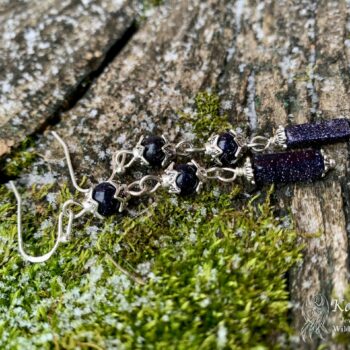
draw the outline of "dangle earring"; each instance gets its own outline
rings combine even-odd
[[[17,202],[17,223],[19,252],[25,261],[36,263],[46,261],[54,254],[57,249],[59,244],[68,241],[71,233],[74,219],[81,218],[84,214],[89,212],[101,219],[107,216],[113,215],[119,212],[122,212],[131,196],[139,196],[145,194],[153,193],[161,185],[160,178],[148,174],[139,180],[127,185],[117,183],[113,182],[111,177],[106,181],[98,184],[90,188],[82,188],[77,183],[68,148],[66,144],[63,140],[55,131],[51,133],[61,145],[63,149],[68,167],[71,181],[75,189],[79,192],[84,194],[84,198],[82,202],[70,199],[63,203],[61,211],[58,218],[57,236],[53,247],[49,252],[41,256],[32,256],[26,253],[24,249],[22,233],[22,199],[13,181],[10,181],[10,185],[15,195]],[[76,215],[72,209],[75,206],[82,208]],[[63,227],[63,221],[66,216],[69,220],[65,229]]]
[[[272,137],[266,137],[258,135],[253,137],[249,140],[243,135],[232,130],[217,135],[213,135],[205,144],[205,154],[209,155],[216,163],[222,166],[227,166],[235,164],[244,154],[248,150],[259,153],[272,149],[291,149],[314,146],[318,146],[348,140],[350,137],[350,123],[348,119],[341,118],[315,123],[309,123],[294,125],[290,125],[285,127],[279,126]]]
[[[214,134],[201,146],[197,147],[192,142],[184,140],[174,144],[170,143],[164,135],[160,136],[151,136],[144,139],[143,135],[132,150],[118,150],[113,153],[112,158],[113,173],[111,179],[117,174],[122,174],[138,161],[142,164],[158,168],[166,168],[169,164],[176,156],[187,157],[191,157],[195,154],[204,154],[208,156],[219,166],[223,166],[228,167],[234,165],[250,150],[255,154],[270,150],[282,150],[324,145],[341,141],[349,140],[350,136],[350,123],[348,119],[335,119],[316,123],[308,123],[296,125],[290,125],[285,127],[279,126],[271,137],[267,137],[259,135],[253,137],[249,139],[244,135],[231,130],[218,134]]]

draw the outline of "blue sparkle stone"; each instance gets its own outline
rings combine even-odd
[[[348,140],[350,137],[350,125],[349,120],[345,119],[335,119],[316,123],[306,123],[304,124],[287,126],[285,130],[287,141],[286,139],[286,144],[288,148],[293,148],[304,147],[327,144],[342,141]]]
[[[238,145],[234,139],[234,135],[230,134],[232,133],[226,132],[228,133],[223,133],[219,136],[218,140],[217,145],[223,152],[219,157],[220,162],[225,166],[232,165],[237,159],[236,154],[238,149]]]
[[[252,161],[255,183],[259,186],[272,183],[278,184],[278,183],[309,182],[314,181],[321,178],[325,170],[324,159],[320,150],[310,149],[312,150],[305,150],[290,152],[254,155],[252,157]]]
[[[199,182],[199,180],[196,174],[196,168],[194,165],[186,164],[178,164],[180,165],[176,165],[174,169],[179,172],[179,174],[176,178],[176,184],[181,191],[180,194],[183,195],[190,195],[194,193],[195,192]]]
[[[161,166],[163,161],[165,158],[165,154],[162,148],[165,144],[165,142],[163,138],[158,136],[150,136],[142,141],[140,145],[144,146],[143,156],[148,162],[151,166],[155,166],[156,167]]]
[[[118,199],[114,198],[116,192],[116,188],[110,183],[106,182],[102,182],[93,189],[92,198],[98,203],[98,207],[97,211],[100,215],[105,216],[109,216],[113,215],[117,213],[120,207],[120,203]]]

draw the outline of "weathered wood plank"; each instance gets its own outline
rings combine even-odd
[[[342,298],[347,287],[349,271],[348,266],[348,241],[346,229],[347,225],[344,212],[343,193],[341,182],[345,175],[345,170],[348,165],[346,144],[339,144],[335,146],[325,148],[337,162],[337,169],[328,180],[307,191],[298,185],[295,189],[292,205],[300,232],[311,233],[320,232],[321,236],[310,239],[305,239],[306,246],[304,263],[297,273],[296,278],[292,286],[292,294],[297,305],[295,317],[296,323],[300,328],[305,321],[301,314],[301,304],[310,297],[320,292],[330,300],[334,298]],[[332,118],[342,115],[348,115],[349,107],[347,89],[342,80],[342,62],[344,55],[343,47],[344,33],[346,22],[345,2],[322,1],[313,5],[312,24],[310,28],[309,65],[311,81],[308,83],[310,115],[316,120],[320,118]],[[340,319],[342,315],[332,313],[329,319],[330,332],[327,337],[332,338],[332,324],[341,324]],[[303,209],[307,209],[318,213],[309,217]],[[331,348],[338,349],[344,348],[333,343]],[[315,339],[312,347],[315,348],[320,341]]]
[[[224,96],[244,85],[247,89],[245,99],[236,100],[241,106],[235,109],[247,112],[234,117],[237,122],[246,121],[252,129],[260,132],[264,129],[271,133],[274,127],[288,123],[298,123],[349,114],[349,103],[346,97],[349,90],[342,80],[344,69],[344,43],[346,19],[345,2],[332,2],[288,1],[277,2],[252,1],[243,9],[242,14],[245,24],[237,38],[235,53],[228,65],[241,67],[247,74],[228,72],[223,84]],[[306,246],[303,263],[291,276],[291,293],[294,306],[293,321],[296,330],[300,330],[305,322],[301,312],[301,306],[308,297],[321,293],[330,300],[335,296],[342,296],[348,282],[348,242],[346,229],[347,223],[344,213],[344,207],[348,206],[343,200],[347,190],[341,183],[347,167],[347,146],[343,144],[325,148],[337,162],[337,169],[327,180],[312,185],[300,185],[277,188],[276,196],[279,200],[280,207],[291,207],[296,226]],[[316,337],[309,343],[300,342],[298,346],[302,348],[315,348],[321,342]],[[330,323],[337,321],[334,317],[329,319]],[[333,343],[333,348],[343,348]],[[329,340],[333,334],[327,334]],[[306,237],[315,234],[314,238]]]
[[[86,96],[68,113],[62,116],[62,121],[55,128],[65,139],[69,140],[69,144],[74,153],[74,157],[79,164],[78,171],[81,174],[91,173],[91,167],[95,167],[92,176],[96,179],[106,178],[109,171],[109,158],[105,148],[130,147],[136,143],[140,135],[149,132],[163,132],[173,138],[180,133],[190,138],[194,135],[179,119],[178,112],[193,104],[192,98],[202,89],[215,86],[226,58],[226,49],[232,41],[234,28],[229,26],[222,27],[222,23],[230,23],[234,13],[226,11],[228,2],[220,2],[213,0],[201,5],[196,1],[182,1],[173,3],[168,7],[162,7],[143,29],[137,33],[126,48],[99,78]],[[55,146],[61,154],[60,145],[51,145],[51,137],[42,139],[42,153]],[[48,151],[47,157],[52,158]]]
[[[335,117],[350,110],[346,97],[349,91],[348,80],[342,77],[349,54],[343,43],[346,32],[346,7],[344,1],[326,1],[286,0],[275,2],[257,1],[208,1],[201,4],[196,0],[174,2],[161,8],[99,78],[84,98],[71,110],[63,115],[61,122],[53,128],[68,141],[79,175],[91,174],[91,181],[105,179],[109,172],[109,149],[132,146],[141,134],[148,132],[165,132],[173,139],[181,135],[190,139],[193,135],[186,125],[182,125],[176,112],[193,106],[192,96],[206,87],[217,87],[224,101],[228,101],[224,109],[231,114],[232,122],[249,127],[252,133],[271,132],[278,124],[295,123]],[[304,323],[300,308],[306,298],[320,292],[328,298],[342,295],[348,282],[348,242],[346,228],[349,222],[345,214],[349,209],[349,194],[343,181],[348,165],[346,145],[336,145],[325,149],[337,162],[337,169],[323,182],[277,188],[276,197],[281,208],[290,207],[302,241],[306,244],[303,264],[291,274],[291,288],[293,308],[293,323],[298,331]],[[38,151],[50,160],[62,154],[60,147],[45,135],[39,139]],[[22,177],[23,181],[47,181],[42,177],[33,177],[42,166],[38,161],[30,175]],[[298,343],[299,348],[316,348],[320,341],[315,339],[310,343]],[[54,174],[67,173],[64,164],[53,164]],[[333,348],[343,348],[333,344]]]
[[[50,0],[48,1],[34,1],[2,2],[0,8],[0,156],[9,152],[12,146],[16,146],[27,136],[38,130],[73,98],[80,83],[94,70],[100,65],[109,49],[120,39],[128,28],[132,25],[135,15],[130,1],[88,1],[68,0],[62,1]]]

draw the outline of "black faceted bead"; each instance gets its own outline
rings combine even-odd
[[[231,133],[227,132],[220,135],[218,139],[217,145],[223,152],[219,157],[220,162],[225,166],[231,165],[237,160],[236,153],[238,149],[238,145],[234,139],[234,137]]]
[[[114,198],[116,192],[116,188],[110,183],[106,182],[102,182],[96,186],[93,190],[92,197],[98,204],[98,208],[97,210],[100,215],[105,216],[109,216],[117,213],[120,207],[120,203],[118,199]]]
[[[190,195],[194,193],[195,192],[199,182],[199,180],[196,174],[196,168],[194,165],[186,164],[178,164],[180,165],[176,165],[174,169],[179,172],[179,174],[176,178],[176,184],[181,190],[180,194],[183,195]]]
[[[165,154],[162,148],[165,144],[165,142],[163,138],[158,136],[150,136],[142,141],[140,145],[144,146],[143,157],[148,161],[151,166],[161,166],[163,161],[165,158]]]
[[[350,125],[349,120],[345,119],[335,119],[317,123],[306,123],[304,124],[287,126],[285,130],[287,141],[286,139],[286,144],[288,148],[306,147],[309,146],[320,145],[342,141],[348,140],[350,137]]]
[[[320,150],[310,149],[312,150],[305,150],[272,154],[252,155],[252,163],[255,182],[257,185],[261,185],[273,183],[277,184],[279,183],[310,182],[321,178],[325,170],[324,158]]]

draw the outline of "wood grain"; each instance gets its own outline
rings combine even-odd
[[[25,137],[39,130],[61,110],[66,108],[75,97],[79,84],[99,67],[109,49],[118,41],[132,24],[135,17],[135,12],[129,1],[91,1],[67,0],[63,1],[51,0],[45,1],[35,0],[33,1],[1,1],[0,7],[0,156],[9,152],[13,146],[17,146]]]
[[[248,1],[210,0],[203,2],[192,0],[182,0],[167,3],[159,8],[95,82],[84,97],[70,110],[62,115],[60,122],[53,129],[68,141],[79,176],[89,174],[91,182],[104,179],[110,174],[109,163],[112,149],[124,147],[130,148],[142,133],[166,133],[171,140],[194,137],[193,130],[179,116],[179,111],[193,111],[193,97],[200,91],[211,88],[218,91],[224,104],[223,111],[229,114],[234,127],[239,126],[253,134],[271,134],[277,126],[338,117],[349,117],[349,33],[349,5],[347,1],[314,0]],[[291,272],[290,285],[292,304],[292,321],[296,330],[300,330],[305,322],[301,310],[302,305],[308,297],[321,293],[330,300],[334,297],[342,297],[347,286],[349,273],[347,228],[350,222],[350,200],[347,177],[349,166],[347,144],[338,144],[326,147],[325,152],[337,161],[337,167],[325,180],[312,184],[277,187],[275,197],[281,211],[290,208],[301,240],[305,245],[303,263]],[[60,89],[59,96],[72,89],[86,72],[86,68],[77,69],[75,64],[98,47],[102,52],[121,35],[133,17],[125,6],[117,15],[105,20],[97,32],[105,32],[105,37],[96,36],[94,45],[78,38],[73,32],[67,40],[79,40],[70,63],[62,64],[57,78],[48,73],[44,91],[32,98],[21,98],[22,90],[32,86],[28,83],[14,85],[12,93],[16,102],[3,116],[0,143],[0,152],[4,152],[52,115],[52,87]],[[56,159],[63,156],[61,150],[48,133],[39,138],[37,149],[47,159]],[[29,183],[43,179],[43,161],[38,161],[30,174],[23,175],[22,181]],[[316,349],[321,340],[314,338],[306,343],[296,338],[295,347],[302,349]],[[68,173],[63,162],[52,162],[52,174],[57,178]],[[22,127],[14,125],[15,116],[24,108]],[[331,332],[326,338],[331,349],[346,348],[334,343]],[[8,11],[0,10],[0,16],[6,17],[19,10],[11,5]],[[53,56],[64,57],[63,48],[50,52]],[[20,62],[14,62],[10,69],[17,72]],[[113,33],[109,30],[112,20],[117,29]],[[38,23],[41,16],[36,14],[31,21]],[[330,317],[330,322],[336,322],[339,315]],[[83,60],[80,67],[89,65],[88,60]],[[51,62],[45,70],[53,69]],[[0,96],[0,109],[4,104]],[[12,52],[7,51],[6,61]],[[63,99],[55,99],[57,105]]]

